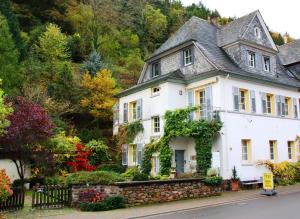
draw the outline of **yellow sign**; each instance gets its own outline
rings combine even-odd
[[[263,189],[268,190],[273,190],[274,188],[273,178],[273,174],[270,172],[266,172],[265,174],[264,172],[263,179]]]

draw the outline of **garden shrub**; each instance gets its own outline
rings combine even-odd
[[[222,185],[223,181],[222,177],[216,176],[208,176],[203,179],[203,183],[208,186],[218,186]]]
[[[120,196],[113,196],[111,197],[110,197],[101,202],[95,202],[97,203],[90,202],[86,202],[80,203],[80,207],[79,205],[81,211],[103,211],[117,209],[126,207],[126,200],[124,197]]]
[[[149,180],[149,176],[146,174],[138,172],[139,173],[135,173],[132,179],[132,181],[145,181]]]
[[[68,176],[64,177],[63,176],[47,178],[46,182],[52,184],[68,184],[66,185],[75,184],[98,184],[107,185],[116,182],[121,182],[125,180],[126,179],[119,174],[114,172],[102,171],[95,171],[91,172],[87,171],[80,171],[78,172],[69,174]]]
[[[98,170],[103,171],[109,171],[119,173],[124,173],[126,169],[124,166],[116,164],[103,164],[105,165],[101,165],[98,169]]]
[[[139,170],[137,167],[131,167],[129,168],[125,171],[126,172],[122,174],[123,178],[124,176],[126,180],[132,180],[134,176],[135,175],[141,172]]]
[[[109,153],[109,149],[107,145],[101,140],[90,140],[86,145],[86,149],[90,151],[90,154],[88,155],[88,159],[91,165],[96,166],[100,165],[102,163],[107,162],[112,159],[111,158]]]
[[[9,197],[13,195],[13,192],[10,187],[11,183],[10,179],[7,175],[5,170],[3,169],[1,170],[0,171],[0,202],[4,201],[9,198]]]

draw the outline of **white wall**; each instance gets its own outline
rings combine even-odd
[[[5,169],[7,174],[10,178],[11,180],[11,184],[15,179],[19,179],[19,177],[16,166],[15,165],[12,160],[8,159],[0,159],[0,169]],[[30,169],[28,165],[25,169],[25,178],[31,177],[30,176]]]
[[[226,79],[220,77],[220,94],[223,98],[220,103],[221,111],[220,116],[224,125],[221,131],[222,147],[222,175],[226,178],[230,178],[233,166],[236,166],[240,179],[248,179],[259,178],[265,170],[265,168],[256,166],[258,160],[267,160],[270,158],[269,145],[269,140],[277,140],[278,144],[278,162],[288,160],[287,141],[294,141],[296,137],[300,132],[300,120],[291,118],[282,118],[275,116],[269,116],[262,114],[261,98],[258,92],[263,92],[281,95],[299,99],[300,97],[299,93],[295,90],[290,90],[272,86],[262,85],[230,78]],[[233,104],[232,87],[236,87],[255,90],[256,94],[256,114],[233,112]],[[241,139],[251,139],[252,143],[252,161],[249,165],[242,162],[241,149]],[[298,153],[298,146],[296,145],[297,151]]]

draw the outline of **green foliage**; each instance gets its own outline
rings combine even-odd
[[[100,171],[108,171],[113,172],[120,173],[120,174],[125,172],[126,168],[122,165],[116,164],[103,164],[105,165],[101,165],[98,169]]]
[[[104,66],[103,62],[102,62],[100,54],[99,54],[95,51],[93,51],[89,56],[88,58],[83,64],[82,70],[85,71],[86,71],[93,76],[95,76],[97,72],[103,68]]]
[[[88,157],[88,159],[91,165],[96,166],[100,165],[100,164],[108,161],[111,159],[110,155],[108,151],[109,149],[108,147],[103,141],[99,140],[92,140],[86,144],[86,148],[91,151],[91,153]]]
[[[134,176],[140,173],[139,169],[136,167],[132,167],[128,168],[125,172],[125,173],[122,174],[123,177],[128,180],[132,180]]]
[[[7,115],[8,116],[13,112],[13,108],[9,106],[7,106],[4,102],[4,93],[0,88],[0,136],[6,133],[6,128],[10,125],[10,121],[7,119]],[[0,80],[0,86],[1,84],[1,78]]]
[[[140,173],[141,172],[134,174],[134,175],[132,179],[132,181],[145,181],[149,180],[149,175],[148,174]]]
[[[238,178],[236,167],[234,166],[232,170],[232,175],[231,179],[236,181],[239,180],[239,176]]]
[[[20,74],[20,70],[18,61],[19,59],[19,53],[16,47],[11,34],[9,30],[9,27],[7,22],[5,18],[0,14],[0,54],[1,52],[0,59],[0,75],[3,83],[2,85],[5,92],[9,95],[16,95],[19,93],[19,89],[21,85],[22,80],[22,76]]]
[[[97,127],[92,127],[90,128],[84,128],[80,130],[79,136],[82,141],[82,142],[86,143],[92,140],[98,140],[103,138],[103,136],[101,130]]]
[[[152,166],[151,160],[153,153],[158,152],[159,150],[159,146],[160,146],[158,141],[153,141],[145,146],[142,160],[141,167],[141,172],[148,175],[150,174]]]
[[[52,184],[68,184],[66,185],[75,184],[98,184],[107,185],[111,184],[115,182],[121,182],[125,180],[120,174],[114,172],[102,171],[91,171],[93,172],[85,171],[81,171],[73,173],[72,173],[65,177],[63,176],[47,178],[45,183]]]
[[[127,130],[126,139],[128,143],[132,143],[133,142],[135,137],[136,137],[138,133],[142,132],[144,129],[142,123],[139,121],[134,121],[134,122],[127,124],[126,127]]]
[[[108,198],[101,202],[91,203],[80,203],[80,207],[79,205],[81,211],[103,211],[116,209],[125,208],[127,203],[125,198],[121,196],[112,196]]]
[[[211,186],[218,186],[222,185],[223,181],[222,177],[216,176],[209,176],[211,177],[206,177],[203,179],[203,183],[206,185]]]
[[[170,148],[169,143],[172,138],[180,136],[191,137],[195,138],[195,143],[197,166],[197,172],[205,176],[207,171],[210,168],[212,155],[211,151],[214,137],[217,132],[221,129],[222,125],[221,121],[214,120],[210,121],[204,120],[195,121],[190,119],[190,113],[198,109],[194,107],[192,108],[180,109],[173,111],[167,111],[165,115],[165,119],[164,136],[160,140],[160,156],[159,154],[160,162],[160,170],[161,174],[165,175],[169,175],[171,166],[171,161],[172,153]]]

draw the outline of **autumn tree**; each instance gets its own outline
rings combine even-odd
[[[6,19],[0,14],[0,69],[0,76],[2,79],[2,85],[5,92],[9,95],[14,95],[18,93],[20,88],[21,78],[18,60],[19,58],[19,53],[16,47],[8,26]]]
[[[10,124],[10,121],[6,118],[12,113],[13,109],[4,102],[4,93],[2,89],[0,89],[0,136],[1,136],[6,133],[7,126],[8,128]],[[1,78],[0,80],[0,86],[1,84]]]
[[[24,179],[25,169],[25,164],[30,158],[37,157],[42,157],[40,156],[35,156],[35,154],[39,153],[43,150],[37,146],[42,143],[49,139],[48,138],[52,136],[52,132],[53,126],[51,121],[47,113],[43,108],[38,105],[31,102],[22,97],[18,97],[13,100],[8,102],[13,106],[14,112],[7,117],[11,124],[7,129],[7,133],[0,137],[0,144],[4,152],[8,154],[8,158],[12,159],[12,160],[16,166],[19,175],[21,179]],[[45,163],[48,157],[43,157]]]
[[[111,71],[105,69],[98,72],[95,77],[93,77],[87,73],[83,76],[82,86],[85,91],[84,97],[81,101],[81,105],[88,110],[91,115],[98,119],[108,120],[112,118],[112,108],[115,102],[114,96],[117,92],[115,80],[112,77]]]

